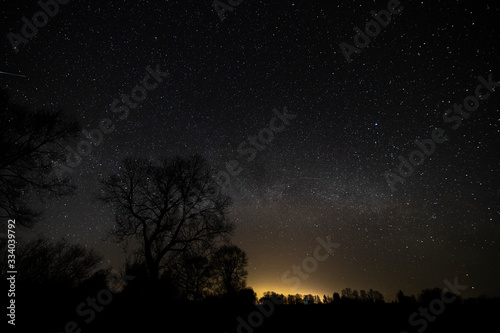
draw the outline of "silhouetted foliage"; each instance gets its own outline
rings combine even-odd
[[[246,253],[238,247],[234,245],[225,245],[218,249],[213,255],[212,264],[214,271],[217,291],[224,294],[235,294],[242,289],[246,287],[246,278],[248,273],[245,269],[248,263],[248,259]]]
[[[341,290],[342,299],[345,300],[353,300],[354,298],[354,296],[351,288],[345,288]]]
[[[241,289],[238,293],[238,297],[242,303],[246,303],[250,304],[251,303],[255,303],[257,300],[257,295],[253,289],[249,287]]]
[[[418,302],[421,304],[426,305],[436,299],[441,299],[443,293],[446,297],[450,298],[453,297],[451,293],[449,292],[444,292],[444,290],[440,288],[433,288],[431,289],[425,289],[420,292],[418,296]],[[454,296],[456,299],[460,299],[461,302],[461,297],[459,296]]]
[[[73,193],[76,188],[66,179],[59,179],[53,172],[54,164],[62,162],[65,158],[65,152],[63,146],[66,142],[75,138],[79,130],[79,124],[74,120],[65,119],[61,110],[40,110],[31,111],[26,107],[11,103],[5,90],[0,90],[0,211],[0,218],[14,218],[19,225],[30,227],[40,218],[41,212],[33,209],[31,199],[36,198],[42,200],[47,197],[54,196],[56,197]]]
[[[304,304],[309,305],[315,304],[315,299],[313,295],[312,294],[308,294],[304,296]]]
[[[131,255],[127,256],[126,260],[124,264],[124,268],[125,274],[136,276],[140,279],[146,279],[148,276],[148,269],[143,256],[142,256],[138,250]]]
[[[95,251],[79,244],[70,244],[67,240],[63,239],[53,242],[41,237],[27,242],[18,241],[16,252],[16,257],[17,281],[21,282],[28,282],[33,285],[44,285],[49,284],[59,286],[74,286],[89,278],[93,271],[102,260],[102,256]],[[7,257],[5,254],[6,246],[2,250],[2,259]],[[2,265],[2,269],[5,269],[6,265]]]
[[[356,302],[373,303],[384,303],[384,297],[382,293],[372,289],[367,290],[369,291],[361,290],[359,293],[357,289],[345,288],[341,292],[342,296],[338,300],[339,296],[334,294],[334,302],[339,301],[350,303]]]
[[[404,295],[403,291],[399,290],[396,297],[398,302],[399,303],[405,305],[415,305],[417,302],[415,296],[412,296],[414,295],[408,296]]]
[[[213,246],[217,239],[228,236],[235,227],[226,220],[226,213],[231,199],[226,195],[222,194],[205,159],[197,155],[187,159],[178,157],[163,160],[159,165],[145,159],[126,159],[118,172],[102,180],[102,188],[100,199],[111,206],[115,215],[116,227],[110,232],[117,242],[127,248],[131,245],[139,248],[147,266],[149,278],[154,281],[158,280],[161,274],[175,259],[177,255],[201,244],[205,246]]]
[[[208,295],[214,283],[214,270],[212,264],[207,256],[205,256],[189,251],[185,251],[180,257],[174,271],[175,277],[182,294],[183,298],[197,301]]]
[[[303,299],[301,294],[294,294],[296,295],[289,294],[286,298],[286,303],[289,304],[293,305],[300,304],[304,304],[304,299]],[[270,291],[267,293],[271,294],[275,293]]]
[[[281,303],[281,300],[284,304],[288,304],[289,298],[286,297],[282,294],[278,294],[273,291],[267,291],[263,293],[263,297],[260,298],[258,302],[262,304],[265,300],[275,300],[273,301],[279,300]],[[293,302],[294,298],[292,295],[292,300]],[[291,295],[288,296],[291,297]]]

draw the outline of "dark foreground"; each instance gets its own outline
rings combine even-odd
[[[303,332],[322,331],[326,328],[332,332],[367,332],[375,329],[387,332],[485,332],[495,330],[498,326],[496,319],[500,309],[500,299],[481,299],[457,300],[440,308],[438,302],[434,302],[434,313],[427,309],[429,304],[369,303],[342,302],[335,304],[292,305],[280,304],[278,300],[267,299],[259,310],[249,298],[213,298],[199,302],[173,301],[168,292],[139,290],[128,287],[121,293],[113,294],[111,298],[106,298],[111,294],[95,286],[90,288],[66,289],[53,286],[28,292],[29,286],[22,286],[25,292],[17,294],[16,303],[16,321],[15,331],[22,331],[79,333],[86,332],[172,332],[176,331],[193,332]],[[414,311],[413,320],[413,326],[408,322]]]

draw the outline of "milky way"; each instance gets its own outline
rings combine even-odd
[[[499,82],[498,54],[500,5],[474,1],[401,1],[402,9],[374,39],[347,61],[340,44],[355,44],[356,26],[363,30],[373,14],[388,7],[388,1],[293,1],[281,2],[243,1],[221,19],[210,1],[106,1],[68,1],[27,43],[14,50],[6,34],[22,32],[23,16],[29,19],[41,9],[35,1],[3,4],[2,22],[5,61],[0,70],[25,77],[1,75],[2,84],[11,94],[13,100],[31,107],[59,107],[78,119],[87,131],[97,128],[103,117],[112,120],[116,128],[73,169],[70,177],[79,188],[77,195],[43,203],[46,218],[29,235],[43,233],[56,239],[62,236],[100,250],[106,257],[104,264],[119,267],[124,257],[116,245],[102,237],[114,225],[111,210],[94,200],[99,178],[119,169],[122,158],[136,156],[158,159],[164,156],[203,154],[217,170],[226,170],[228,161],[238,160],[242,169],[226,190],[235,200],[229,216],[238,226],[232,241],[246,251],[250,259],[248,284],[260,292],[270,289],[288,293],[291,287],[282,281],[283,272],[312,254],[319,237],[330,237],[341,246],[304,281],[297,292],[332,293],[345,287],[380,290],[391,300],[399,288],[411,294],[427,287],[441,286],[443,279],[457,279],[468,286],[465,295],[499,295],[499,214],[498,161],[499,92],[494,92],[455,130],[442,120],[444,112],[474,93],[480,76]],[[437,127],[446,131],[447,139],[392,191],[384,175],[388,171],[396,173],[402,155],[406,160],[417,147],[414,140],[426,140]],[[157,67],[170,74],[123,118],[112,110],[113,103],[141,83],[149,68]],[[250,161],[238,152],[239,145],[269,126],[275,110],[285,108],[296,116],[265,145]],[[74,148],[83,135],[75,142],[67,143]]]

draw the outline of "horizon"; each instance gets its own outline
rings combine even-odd
[[[396,298],[397,291],[416,296],[424,289],[449,288],[444,281],[459,281],[462,298],[500,297],[500,253],[499,128],[500,92],[498,3],[408,1],[293,1],[270,3],[265,1],[151,2],[39,0],[2,3],[3,61],[0,69],[2,108],[2,171],[0,175],[2,226],[14,215],[19,225],[34,223],[33,229],[16,228],[16,237],[29,239],[41,235],[54,242],[63,238],[86,249],[94,249],[104,257],[97,267],[122,270],[125,257],[137,252],[152,281],[160,278],[164,268],[179,279],[181,269],[202,264],[212,282],[215,256],[228,243],[248,274],[236,283],[213,287],[214,283],[198,294],[185,286],[186,299],[209,292],[229,294],[245,283],[261,297],[267,291],[288,294],[332,295],[346,288],[380,291],[388,301]],[[63,126],[61,135],[30,156],[31,137]],[[125,252],[121,248],[130,238],[104,238],[110,229],[137,239]],[[6,180],[26,171],[35,181],[46,180],[50,185],[37,187],[25,178],[11,182]],[[41,210],[41,219],[24,207]]]

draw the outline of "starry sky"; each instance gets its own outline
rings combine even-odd
[[[78,119],[86,130],[97,129],[102,118],[112,119],[115,128],[69,175],[79,189],[74,196],[37,204],[45,209],[45,219],[25,236],[40,234],[56,239],[62,237],[98,249],[105,257],[103,265],[121,266],[124,256],[117,245],[102,238],[114,222],[110,209],[94,199],[99,177],[118,171],[122,158],[134,156],[158,159],[165,156],[203,154],[214,167],[225,171],[227,161],[238,160],[242,169],[227,190],[235,201],[228,216],[238,225],[232,241],[249,254],[248,283],[260,295],[267,290],[288,293],[332,294],[346,287],[378,290],[391,300],[399,289],[411,294],[430,287],[444,287],[443,280],[456,278],[467,287],[464,296],[500,296],[500,245],[497,239],[500,230],[499,165],[499,92],[493,93],[455,130],[443,120],[443,112],[473,93],[480,75],[500,82],[498,3],[491,1],[400,1],[401,9],[370,43],[347,62],[339,43],[354,45],[355,27],[365,28],[372,11],[387,10],[389,1],[243,1],[221,19],[210,1],[91,1],[69,1],[25,44],[14,50],[6,34],[21,33],[23,15],[29,19],[41,9],[35,1],[2,1],[1,25],[4,59],[0,71],[24,76],[0,74],[1,86],[9,91],[13,100],[30,107],[59,107]],[[417,148],[414,141],[428,139],[435,128],[443,129],[448,138],[392,192],[383,174],[397,171],[400,155],[406,158]],[[147,73],[147,66],[169,73],[124,120],[111,110],[113,101],[137,86]],[[294,289],[282,280],[283,273],[313,254],[318,239],[327,237],[341,245]],[[282,113],[284,107],[296,117],[259,150],[251,162],[237,152],[240,144],[269,126],[275,109]]]

